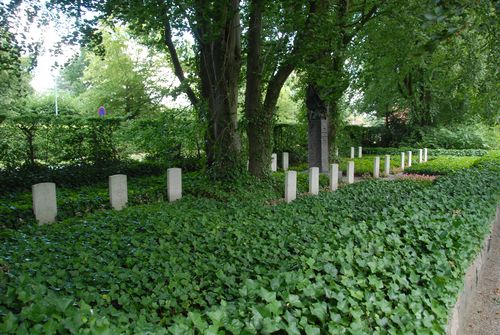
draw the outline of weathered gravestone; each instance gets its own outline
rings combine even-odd
[[[40,225],[54,222],[56,218],[57,214],[56,186],[54,183],[53,183],[47,182],[33,185],[32,189],[33,211],[36,219]]]
[[[286,202],[289,203],[296,199],[297,189],[297,172],[295,171],[287,171],[285,174],[285,193],[284,197]]]
[[[355,168],[354,161],[349,161],[348,164],[347,177],[348,181],[347,179],[348,184],[350,184],[354,183],[354,172]]]
[[[390,174],[390,155],[385,155],[385,169],[384,174],[387,176],[391,175]]]
[[[282,155],[282,166],[284,171],[287,171],[289,167],[289,154],[288,152],[284,152]]]
[[[309,193],[315,195],[319,194],[319,168],[317,167],[311,167],[309,170]]]
[[[308,111],[308,159],[309,167],[319,167],[320,172],[327,172],[328,170],[329,157],[328,138],[328,112],[325,103],[321,98],[313,85],[309,85],[306,92],[306,103]]]
[[[277,154],[275,153],[274,152],[271,156],[271,170],[272,172],[276,172],[277,170]]]
[[[172,202],[182,198],[182,172],[181,168],[169,168],[167,171],[167,188],[168,202]]]
[[[337,164],[331,164],[329,174],[330,172],[330,191],[334,191],[338,189],[339,177],[339,165]]]
[[[109,195],[112,208],[116,210],[120,210],[124,208],[128,201],[127,175],[119,174],[117,175],[113,175],[109,177]]]
[[[374,161],[374,165],[373,176],[375,178],[379,178],[380,174],[380,157],[375,157]]]

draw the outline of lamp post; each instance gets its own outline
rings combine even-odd
[[[58,116],[58,91],[57,80],[57,76],[55,76],[55,115]]]

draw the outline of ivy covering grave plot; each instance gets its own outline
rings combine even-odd
[[[183,173],[183,194],[203,198],[211,198],[223,201],[230,199],[241,201],[257,200],[261,206],[266,199],[274,199],[282,197],[284,176],[274,175],[271,183],[259,181],[252,177],[242,177],[234,183],[215,183],[200,172]],[[110,209],[108,185],[104,183],[98,183],[91,186],[76,188],[69,188],[57,187],[58,219],[64,219],[76,216],[80,216],[103,209]],[[32,192],[18,192],[4,195],[0,197],[0,227],[17,228],[27,223],[35,224],[32,208]],[[166,176],[150,176],[144,177],[128,178],[128,205],[134,205],[153,203],[167,199],[167,193]],[[303,181],[300,185],[306,184],[303,192],[307,191],[307,176],[300,175],[299,179]],[[322,177],[323,184],[326,176]]]
[[[454,304],[466,268],[477,252],[486,233],[500,195],[499,164],[493,163],[440,178],[433,184],[411,181],[386,181],[374,180],[349,186],[332,193],[326,192],[316,197],[301,197],[295,203],[272,206],[258,206],[250,201],[202,199],[189,196],[176,203],[132,207],[120,212],[103,211],[89,216],[40,227],[27,227],[18,231],[9,230],[2,236],[0,274],[0,332],[11,334],[70,333],[140,333],[167,334],[202,333],[255,334],[259,333],[320,334],[391,334],[395,333],[444,334],[449,308]]]
[[[405,169],[405,173],[412,173],[432,175],[443,175],[453,173],[459,170],[469,168],[477,161],[481,159],[478,157],[469,157],[465,156],[461,157],[446,156],[442,156],[421,164],[413,165]]]

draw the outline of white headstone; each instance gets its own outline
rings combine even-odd
[[[271,162],[271,170],[272,172],[276,172],[277,170],[277,154],[275,153],[274,152],[271,156],[272,161]]]
[[[351,153],[350,158],[353,159],[354,159],[355,155],[355,148],[353,147],[351,147]]]
[[[385,155],[385,165],[384,174],[387,176],[391,175],[390,174],[390,155]]]
[[[422,163],[423,161],[423,150],[421,149],[419,149],[419,163]]]
[[[401,162],[400,166],[403,171],[405,168],[405,153],[403,152],[401,152]]]
[[[284,152],[282,155],[282,162],[283,170],[286,171],[288,170],[289,166],[289,154],[288,152]]]
[[[335,151],[335,155],[338,159],[339,155],[339,150],[337,147]]]
[[[376,156],[378,157],[375,157],[374,162],[373,177],[375,178],[379,178],[380,176],[380,157]]]
[[[319,194],[319,168],[317,167],[311,167],[309,170],[309,193],[315,195]]]
[[[169,168],[167,171],[167,188],[168,202],[172,202],[182,198],[182,172],[181,168]]]
[[[339,178],[339,168],[338,164],[331,164],[329,174],[330,172],[330,191],[334,191],[337,190],[338,186]]]
[[[411,167],[412,165],[412,151],[408,151],[408,167]]]
[[[428,149],[426,148],[424,148],[424,162],[427,162],[428,160]]]
[[[56,218],[57,214],[56,184],[48,182],[36,184],[32,186],[33,210],[36,219],[40,225],[54,222]]]
[[[284,197],[286,202],[289,203],[296,199],[297,189],[297,172],[295,171],[286,171],[285,176],[285,193]]]
[[[350,184],[354,183],[354,172],[355,168],[354,161],[350,161],[348,162],[347,177],[348,181],[347,179],[348,184]]]
[[[128,176],[121,174],[116,175],[109,176],[109,195],[112,208],[116,210],[120,210],[124,208],[128,201],[127,177]]]
[[[362,158],[362,148],[360,145],[358,148],[358,158]]]

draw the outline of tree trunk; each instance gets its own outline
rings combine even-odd
[[[262,25],[262,0],[254,0],[250,2],[250,17],[248,35],[248,44],[247,67],[246,83],[245,102],[245,114],[248,122],[247,129],[249,152],[249,173],[258,177],[264,177],[269,173],[269,169],[271,157],[271,142],[272,112],[264,111],[262,103],[261,45]]]
[[[316,1],[309,1],[309,7],[308,16],[302,29],[297,29],[297,34],[292,51],[276,70],[269,81],[265,95],[264,101],[262,104],[262,73],[261,62],[262,20],[263,0],[252,0],[250,4],[250,19],[248,35],[248,49],[245,112],[248,124],[247,133],[249,143],[249,173],[261,179],[269,174],[271,161],[273,120],[278,99],[282,88],[296,66],[294,59],[304,46],[304,41],[311,28],[311,18],[317,10]]]
[[[201,89],[204,99],[208,105],[208,126],[207,130],[208,148],[207,157],[211,176],[217,180],[230,179],[237,176],[241,168],[240,159],[240,144],[237,125],[238,82],[241,65],[239,0],[229,0],[226,6],[222,5],[219,9],[216,19],[223,25],[216,30],[201,26],[200,54],[201,58],[200,65]],[[204,8],[210,4],[200,3],[198,8],[200,17],[204,15]]]

